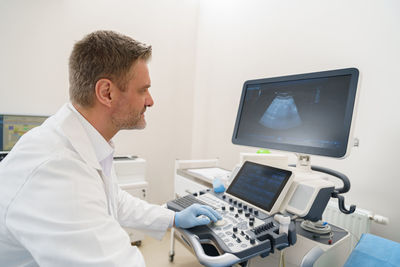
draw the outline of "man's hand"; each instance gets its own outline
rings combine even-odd
[[[209,224],[211,220],[215,222],[222,219],[221,215],[216,211],[209,206],[197,204],[194,204],[179,212],[176,212],[175,217],[175,226],[181,228],[189,228],[200,225],[204,225]],[[205,216],[199,216],[203,214]]]

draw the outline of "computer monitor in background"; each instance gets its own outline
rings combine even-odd
[[[0,152],[5,156],[12,148],[21,136],[31,129],[40,125],[47,119],[47,116],[42,116],[20,115],[12,115],[0,114]]]
[[[263,79],[249,80],[244,83],[232,140],[234,144],[258,147],[310,155],[317,155],[338,158],[344,158],[353,144],[352,139],[352,125],[356,101],[356,96],[359,71],[354,68],[344,69]]]

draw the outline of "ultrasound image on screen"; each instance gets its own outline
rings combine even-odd
[[[227,191],[230,194],[246,201],[260,208],[269,212],[272,208],[291,175],[291,171],[271,167],[251,162],[245,162],[241,169],[229,187]]]
[[[349,86],[352,75],[342,75],[338,76],[276,82],[256,82],[248,84],[244,92],[244,97],[240,112],[235,139],[239,139],[241,143],[258,147],[266,147],[279,150],[299,152],[309,154],[325,155],[339,157],[346,151],[351,120],[349,120],[348,107],[349,103]]]

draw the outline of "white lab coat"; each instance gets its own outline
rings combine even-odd
[[[142,255],[137,248],[130,245],[129,237],[120,225],[145,230],[156,238],[162,237],[173,219],[174,212],[156,205],[152,205],[133,197],[120,189],[116,182],[114,170],[111,178],[104,175],[85,131],[75,114],[67,104],[53,116],[48,119],[42,126],[35,128],[23,136],[10,153],[0,164],[0,266],[94,266],[98,267],[105,266],[145,266]]]

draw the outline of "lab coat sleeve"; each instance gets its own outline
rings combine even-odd
[[[75,159],[58,156],[47,161],[33,171],[10,205],[6,217],[6,226],[12,237],[29,251],[38,265],[43,267],[52,266],[64,267],[71,266],[94,266],[98,267],[123,266],[145,266],[143,258],[137,247],[131,246],[129,238],[119,224],[107,211],[107,202],[102,181],[96,169],[88,167],[84,162]]]
[[[118,220],[122,226],[141,230],[154,237],[154,238],[161,239],[168,228],[172,226],[175,214],[176,213],[158,205],[150,204],[138,198],[133,197],[128,193],[117,186],[118,196]]]

